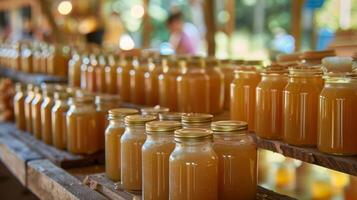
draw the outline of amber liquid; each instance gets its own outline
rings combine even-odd
[[[124,190],[138,191],[142,189],[142,158],[141,149],[146,139],[144,127],[138,130],[131,130],[127,128],[124,134],[121,138],[121,179]],[[133,133],[129,133],[129,131],[132,132]]]
[[[100,148],[100,149],[104,149],[105,147],[105,130],[109,123],[107,119],[108,112],[109,110],[117,107],[117,105],[113,103],[114,104],[110,104],[103,106],[98,106],[97,113],[97,122],[96,120],[97,126],[97,141]]]
[[[219,113],[223,111],[224,103],[224,92],[225,88],[224,75],[218,68],[211,67],[207,67],[207,74],[209,77],[209,81],[210,91],[209,89],[210,97],[210,113],[215,114]]]
[[[178,97],[177,94],[177,83],[176,79],[180,74],[179,68],[172,67],[167,70],[169,71],[162,73],[164,74],[159,75],[159,102],[160,106],[166,107],[170,109],[170,111],[178,111],[177,102]]]
[[[175,149],[170,156],[169,165],[169,192],[170,200],[188,200],[186,199],[195,200],[214,200],[218,199],[218,194],[217,190],[218,186],[218,157],[210,146],[210,144],[177,144]]]
[[[82,64],[80,68],[81,72],[80,73],[80,85],[81,89],[87,89],[87,73],[88,65],[84,64]]]
[[[233,81],[234,77],[234,75],[233,77],[234,72],[233,68],[227,67],[222,68],[222,70],[224,74],[224,107],[225,109],[229,109],[230,107],[230,86]]]
[[[289,81],[287,75],[279,74],[271,74],[269,75],[263,75],[262,81],[258,85],[256,89],[256,95],[255,126],[255,131],[258,136],[263,138],[274,139],[282,139],[283,133],[283,120],[282,122],[283,114],[283,91]]]
[[[26,129],[26,124],[25,107],[25,97],[23,92],[17,92],[15,96],[14,97],[14,108],[16,127],[19,129],[25,131]]]
[[[41,122],[41,106],[43,99],[40,94],[36,94],[34,99],[32,102],[31,112],[32,116],[32,132],[34,136],[38,139],[41,139],[41,129],[42,131]]]
[[[159,75],[163,73],[162,67],[158,66],[157,66],[151,71],[149,71],[145,73],[145,98],[146,100],[145,101],[146,105],[153,106],[158,105],[159,103]]]
[[[256,88],[260,80],[260,75],[256,72],[240,72],[238,78],[235,78],[231,85],[231,119],[234,120],[244,121],[248,122],[248,131],[254,131],[255,121],[255,116],[256,92]]]
[[[104,66],[99,66],[95,68],[95,73],[96,91],[100,93],[105,93],[106,91],[105,73],[105,69]]]
[[[357,127],[356,118],[357,120],[357,82],[352,83],[326,83],[326,84],[320,95],[318,122],[318,149],[323,152],[333,154],[352,155],[357,154],[357,144],[356,146],[357,137],[356,133]]]
[[[105,69],[105,82],[106,92],[110,94],[116,94],[118,93],[117,84],[117,75],[116,73],[117,67],[111,66],[106,66]]]
[[[322,89],[323,85],[323,81],[321,76],[317,76],[315,77],[311,76],[309,77],[294,77],[290,78],[289,82],[285,89],[283,94],[284,102],[284,120],[283,118],[284,124],[284,133],[283,137],[284,141],[292,145],[313,146],[317,145],[317,127],[318,107],[319,95]]]
[[[130,90],[131,98],[130,102],[139,105],[144,105],[145,103],[145,87],[146,87],[143,83],[145,82],[145,78],[144,76],[146,71],[147,71],[146,67],[140,66],[141,67],[137,67],[134,69],[130,70]]]
[[[75,59],[72,58],[69,62],[68,67],[68,77],[69,85],[73,87],[80,87],[81,75],[81,69],[80,67],[81,63],[79,58]]]
[[[121,99],[125,102],[130,102],[130,70],[132,69],[127,66],[124,67],[118,67],[117,70],[117,85]]]
[[[47,70],[49,74],[52,74],[57,76],[66,77],[68,73],[68,58],[60,52],[58,51],[56,51],[55,53],[48,58],[47,65]]]
[[[149,135],[147,139],[142,148],[142,152],[143,182],[143,198],[149,200],[164,200],[169,199],[169,157],[171,153],[175,147],[173,136]]]
[[[26,127],[26,131],[30,133],[32,133],[33,130],[32,125],[32,102],[34,98],[34,93],[32,92],[28,92],[28,93],[25,99],[25,111]]]
[[[95,69],[98,67],[96,66],[88,65],[87,70],[87,77],[86,84],[87,90],[92,92],[96,92],[96,78]]]
[[[120,125],[116,125],[116,123],[112,122],[111,121],[105,132],[105,156],[106,160],[105,165],[106,173],[109,178],[114,181],[119,181],[121,177],[120,173],[121,171],[121,154],[120,150],[121,148],[120,143],[120,139],[124,132],[125,131],[124,124]],[[121,122],[116,122],[119,123]]]
[[[51,115],[52,121],[52,138],[53,146],[54,146],[59,149],[65,149],[67,144],[66,134],[67,129],[66,122],[66,112],[68,111],[69,107],[65,102],[61,102],[57,101],[53,107],[51,113],[52,111],[52,117]]]
[[[209,76],[206,74],[204,69],[194,67],[190,67],[187,72],[181,76],[177,78],[177,88],[178,104],[178,108],[180,112],[210,113],[210,83]]]
[[[215,141],[213,145],[214,150],[219,158],[218,173],[218,199],[231,200],[239,199],[246,200],[252,200],[256,198],[257,178],[257,149],[255,144],[253,140],[247,136],[243,135],[244,136],[219,136],[215,137]]]
[[[51,111],[54,104],[52,97],[46,97],[41,105],[41,122],[42,126],[41,135],[42,141],[43,141],[47,144],[52,144],[52,126]]]

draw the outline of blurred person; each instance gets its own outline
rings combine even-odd
[[[181,12],[180,11],[176,11],[176,12],[171,13],[168,18],[166,23],[168,28],[170,32],[170,37],[169,41],[176,53],[177,54],[197,54],[198,50],[199,43],[201,39],[199,32],[195,26],[191,23],[183,21],[183,17]]]

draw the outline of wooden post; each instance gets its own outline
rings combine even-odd
[[[208,53],[206,53],[210,56],[214,56],[215,54],[215,47],[216,49],[215,40],[215,34],[216,30],[215,19],[215,11],[214,0],[204,0],[203,3],[205,19],[206,29],[206,38],[208,50]]]
[[[143,4],[144,12],[143,20],[142,37],[142,45],[144,48],[148,48],[150,45],[151,34],[152,30],[152,26],[150,21],[150,17],[148,13],[148,10],[149,0],[143,0]]]
[[[291,17],[292,17],[291,33],[295,40],[295,51],[299,51],[301,48],[301,23],[302,11],[304,3],[304,0],[294,0],[292,1],[291,2]]]

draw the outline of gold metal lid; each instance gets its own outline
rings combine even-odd
[[[139,126],[143,126],[148,122],[153,121],[157,119],[157,117],[153,115],[129,115],[125,117],[125,125],[129,126],[133,126],[137,125]]]
[[[175,131],[174,135],[175,139],[175,141],[179,142],[186,141],[195,141],[208,139],[212,139],[212,131],[207,129],[197,128],[183,128],[185,129],[180,129]]]
[[[287,67],[276,63],[273,63],[269,66],[264,68],[261,73],[264,74],[280,74],[278,75],[284,74],[288,74],[288,72],[289,72]]]
[[[182,115],[182,123],[204,123],[211,122],[213,118],[213,115],[204,113],[186,113]]]
[[[62,92],[55,92],[54,94],[54,98],[57,100],[66,100],[70,97],[69,93],[61,91]]]
[[[320,60],[325,57],[335,56],[336,55],[335,50],[325,50],[323,51],[308,51],[304,52],[301,56],[302,59],[309,60]]]
[[[214,122],[211,124],[211,128],[215,133],[218,132],[222,133],[227,132],[233,132],[247,130],[248,126],[248,123],[243,121],[240,121],[228,120],[226,121],[220,121]]]
[[[181,129],[182,126],[180,122],[174,121],[153,121],[146,123],[146,130],[147,134],[157,133],[164,132],[172,132],[176,130]]]
[[[181,123],[182,117],[184,114],[185,113],[175,112],[169,112],[165,113],[159,113],[159,119],[161,120],[165,120],[180,121]]]
[[[297,52],[296,53],[286,54],[279,54],[276,59],[278,64],[285,65],[289,65],[298,64],[301,60],[301,56],[302,54]]]
[[[352,72],[353,68],[353,61],[352,57],[341,57],[335,56],[333,57],[326,57],[322,59],[322,62],[324,69],[325,72],[340,73],[345,73]]]
[[[28,91],[33,91],[34,89],[34,85],[32,84],[28,84],[26,88],[27,91],[30,92]]]
[[[116,109],[112,109],[108,111],[108,119],[123,118],[129,115],[139,114],[138,113],[140,112],[136,109],[128,108],[114,108]]]
[[[157,106],[153,107],[149,107],[143,108],[140,110],[143,115],[157,115],[161,113],[165,113],[169,112],[169,108]]]
[[[322,67],[318,65],[316,66],[300,65],[298,66],[290,67],[289,70],[289,76],[303,76],[307,75],[320,76],[323,74]]]

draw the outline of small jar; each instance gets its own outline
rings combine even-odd
[[[53,146],[59,149],[65,149],[67,144],[66,133],[67,135],[66,114],[67,110],[68,111],[69,107],[68,103],[68,99],[70,95],[66,92],[55,92],[54,95],[55,103],[51,110],[52,126],[52,140]]]
[[[81,60],[80,71],[80,88],[84,90],[87,89],[87,70],[90,63],[89,57],[87,55],[83,55]]]
[[[97,55],[95,54],[91,54],[89,58],[90,61],[88,67],[87,65],[86,74],[86,89],[91,92],[96,92],[97,87],[96,86],[96,77],[95,70],[98,66],[98,62]]]
[[[299,146],[316,146],[317,142],[318,102],[320,93],[323,87],[322,71],[320,67],[298,66],[289,69],[289,81],[283,92],[283,118],[284,125],[283,128],[283,140],[289,144]]]
[[[33,55],[32,50],[30,48],[28,44],[23,44],[21,50],[21,66],[23,71],[28,73],[32,73],[33,71],[33,61],[32,63]]]
[[[145,87],[145,104],[151,106],[153,106],[159,104],[159,75],[163,73],[162,61],[158,59],[154,59],[156,60],[151,61],[148,66],[148,70],[145,74],[145,83],[144,81]],[[164,60],[167,58],[163,57],[162,59]]]
[[[108,63],[105,67],[105,78],[106,92],[109,94],[116,94],[118,93],[117,84],[117,76],[116,71],[118,67],[114,55],[109,55],[108,58]]]
[[[42,91],[40,87],[35,87],[34,90],[35,96],[31,104],[32,123],[32,133],[37,139],[41,139],[41,128],[42,130],[41,123],[41,105],[43,101]]]
[[[219,63],[218,59],[210,58],[206,60],[205,65],[206,74],[209,76],[209,83],[210,103],[210,108],[209,112],[213,114],[221,113],[223,111],[224,103],[224,99],[225,95],[224,94],[225,88],[225,84],[224,75],[220,68],[218,67],[220,63]]]
[[[131,70],[136,66],[138,65],[138,62],[136,58],[132,57],[128,57],[127,59],[126,57],[125,63],[117,68],[117,87],[119,91],[119,94],[123,101],[126,102],[130,102],[131,93],[130,86],[130,70]]]
[[[288,72],[286,68],[281,66],[276,65],[272,65],[264,70],[261,74],[261,82],[257,85],[256,92],[255,124],[255,131],[256,135],[262,138],[273,139],[282,139],[283,133],[283,115],[283,92],[288,82]]]
[[[148,66],[152,60],[149,58],[145,59],[142,59],[139,64],[134,66],[134,68],[130,70],[129,75],[130,73],[130,102],[137,105],[144,105],[145,103],[145,87],[147,87],[143,84],[145,81],[145,74],[148,70]]]
[[[106,89],[105,74],[105,67],[107,64],[106,58],[102,53],[98,58],[98,65],[95,69],[94,74],[95,72],[96,91],[100,93],[106,93]]]
[[[35,87],[31,84],[27,85],[27,92],[25,100],[25,111],[26,127],[26,131],[30,133],[34,132],[33,131],[32,124],[32,102],[35,97],[34,88]]]
[[[124,190],[135,191],[142,191],[142,160],[141,149],[146,139],[145,130],[145,124],[156,119],[156,116],[148,115],[145,116],[141,115],[132,115],[125,117],[125,123],[126,129],[120,140],[121,146],[121,179]]]
[[[186,128],[175,131],[174,135],[176,144],[174,151],[171,154],[169,160],[169,198],[172,200],[184,200],[188,199],[193,200],[218,200],[218,158],[212,147],[212,133],[210,130],[197,128]]]
[[[68,78],[69,86],[74,87],[80,87],[81,75],[81,67],[80,69],[81,63],[81,57],[78,52],[74,52],[71,59],[69,60],[68,65]]]
[[[106,174],[111,180],[116,182],[120,180],[121,164],[121,154],[120,139],[123,134],[125,130],[124,118],[129,115],[138,114],[138,110],[134,109],[124,108],[113,109],[109,110],[108,119],[109,123],[105,131],[105,168]]]
[[[143,116],[144,115],[153,115],[159,117],[157,116],[161,113],[167,113],[169,112],[169,108],[157,106],[153,107],[149,107],[143,108],[140,110]]]
[[[234,78],[234,65],[231,60],[227,59],[223,59],[225,60],[220,60],[220,64],[219,66],[224,75],[224,89],[224,107],[227,111],[230,107],[230,86]],[[244,61],[243,61],[238,65],[243,64]]]
[[[86,96],[84,97],[79,97],[71,98],[70,101],[71,102],[70,107],[66,115],[67,131],[67,150],[72,153],[79,154],[91,154],[96,152],[100,149],[98,141],[97,126],[97,119],[96,108],[94,102],[94,98],[90,96]]]
[[[142,165],[143,191],[142,195],[144,199],[150,200],[164,200],[169,199],[169,157],[175,147],[174,136],[174,131],[181,128],[181,123],[176,121],[154,121],[146,123],[146,131],[147,137],[145,142],[142,147]]]
[[[14,97],[14,110],[16,126],[19,129],[25,131],[26,129],[26,125],[25,106],[25,99],[24,86],[19,83],[16,83],[15,90],[16,88],[16,93]]]
[[[68,52],[69,54],[69,47],[64,46],[60,45],[52,45],[48,48],[47,53],[47,73],[50,74],[57,76],[63,77],[67,77],[68,71],[68,67],[69,57]]]
[[[182,115],[182,124],[184,128],[201,128],[210,129],[212,120],[214,115],[202,113],[186,113]]]
[[[238,121],[218,121],[212,123],[212,129],[214,137],[214,141],[213,148],[217,155],[219,160],[218,171],[218,199],[232,200],[237,198],[242,199],[256,199],[257,179],[257,147],[252,137],[247,134],[248,133],[247,128],[248,126],[246,122]]]
[[[168,112],[166,113],[160,113],[159,115],[159,119],[162,121],[176,121],[180,122],[182,121],[182,117],[184,113],[176,112]]]
[[[100,149],[103,150],[105,146],[105,130],[108,124],[107,115],[109,110],[112,109],[119,107],[120,101],[119,97],[118,96],[110,95],[99,95],[101,96],[96,96],[95,103],[96,103],[97,119],[96,124],[97,122],[97,141],[99,144]]]
[[[41,128],[42,126],[41,135],[41,140],[47,144],[52,145],[52,117],[51,112],[53,105],[54,107],[55,102],[53,96],[53,92],[55,91],[47,90],[43,92],[43,101],[41,105]]]

